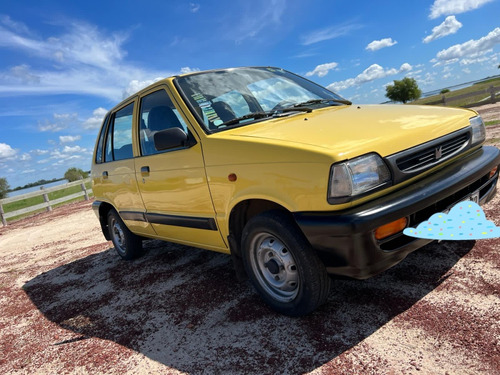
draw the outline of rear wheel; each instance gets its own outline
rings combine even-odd
[[[331,282],[324,266],[315,253],[296,225],[289,217],[278,211],[271,211],[257,216],[251,219],[244,228],[242,239],[243,257],[245,268],[254,286],[266,303],[275,310],[286,315],[297,316],[305,315],[311,312],[326,301],[329,294]]]
[[[142,248],[142,242],[141,238],[132,233],[126,226],[117,212],[113,209],[111,209],[108,214],[108,226],[110,237],[119,256],[124,259],[129,260],[136,258],[141,254]]]

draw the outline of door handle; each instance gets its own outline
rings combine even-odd
[[[145,177],[150,175],[150,170],[149,166],[144,166],[142,167],[141,168],[141,176]]]
[[[108,177],[108,173],[109,172],[106,171],[102,172],[102,175],[103,179],[107,179]]]

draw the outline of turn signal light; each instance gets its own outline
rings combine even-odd
[[[492,178],[496,173],[498,169],[498,167],[494,167],[490,172],[489,174],[489,178]]]
[[[375,237],[378,241],[379,240],[383,239],[400,232],[407,227],[407,219],[408,218],[404,217],[379,227],[375,230]]]

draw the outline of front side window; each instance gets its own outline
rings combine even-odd
[[[274,117],[290,115],[298,111],[311,110],[332,105],[349,104],[351,103],[332,92],[306,79],[281,69],[273,68],[237,68],[224,70],[196,73],[176,78],[174,82],[190,106],[193,112],[199,119],[207,132],[219,131],[224,130],[232,126],[240,126]]]
[[[171,128],[178,127],[188,134],[187,126],[183,119],[178,112],[165,90],[160,90],[146,96],[141,99],[139,136],[142,155],[151,155],[161,152],[155,148],[154,136],[157,132]]]

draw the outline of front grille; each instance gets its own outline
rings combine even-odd
[[[423,149],[400,158],[396,160],[396,165],[402,172],[409,173],[421,170],[445,160],[457,154],[468,145],[469,139],[469,133],[467,132],[446,140],[437,144],[433,144]]]

